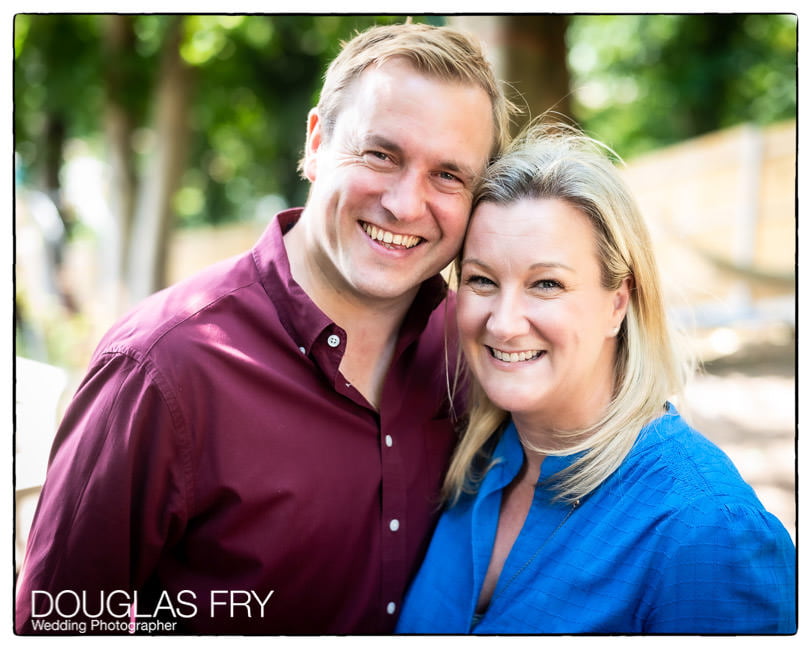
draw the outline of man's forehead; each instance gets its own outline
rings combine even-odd
[[[442,74],[433,70],[418,65],[403,55],[394,55],[368,65],[356,78],[353,83],[357,83],[362,80],[374,77],[376,81],[387,80],[394,83],[396,88],[399,80],[406,77],[417,77],[436,85],[445,85],[449,87],[465,87],[480,90],[491,103],[490,95],[482,84],[472,79],[466,79],[461,76],[455,77],[450,74]]]
[[[438,149],[454,139],[446,137],[450,131],[457,131],[459,135],[451,151],[446,148],[442,151],[449,169],[468,170],[477,174],[490,152],[468,154],[471,142],[470,131],[474,127],[477,135],[487,128],[483,121],[488,120],[494,133],[492,105],[486,92],[477,84],[448,81],[422,73],[407,62],[388,61],[383,66],[367,69],[355,82],[355,86],[347,92],[336,120],[343,124],[346,134],[357,143],[384,146],[390,150],[402,150],[408,145],[429,149],[435,145]],[[407,130],[408,119],[425,120],[426,102],[437,102],[437,113],[428,115],[437,130],[437,142],[421,140]],[[436,87],[435,93],[428,85],[430,97],[426,100],[424,94],[407,92],[410,79],[423,80]],[[482,116],[472,124],[469,112],[476,104],[481,107]],[[443,86],[450,90],[443,110]],[[450,114],[454,123],[453,129],[446,123]]]

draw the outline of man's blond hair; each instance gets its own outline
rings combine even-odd
[[[317,108],[327,138],[331,135],[346,96],[354,81],[369,67],[378,66],[395,57],[405,60],[421,74],[444,81],[478,86],[486,92],[491,101],[494,133],[494,139],[491,149],[491,158],[497,157],[509,140],[510,117],[516,109],[506,97],[478,40],[455,29],[421,24],[406,23],[373,27],[356,35],[352,40],[342,44],[342,50],[327,69]]]

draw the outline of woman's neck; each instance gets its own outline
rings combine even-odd
[[[589,430],[602,418],[610,403],[614,385],[606,385],[603,390],[598,390],[569,405],[559,403],[547,410],[528,412],[511,412],[512,420],[525,449],[539,448],[548,451],[562,450],[584,440],[582,436],[574,436],[566,434]]]

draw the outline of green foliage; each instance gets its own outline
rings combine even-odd
[[[625,157],[743,121],[767,123],[796,115],[797,18],[784,15],[711,14],[653,15],[572,16],[568,33],[576,117],[593,135],[606,140]],[[402,22],[404,16],[286,15],[184,15],[181,57],[195,69],[195,94],[189,118],[193,133],[188,168],[175,201],[181,225],[254,218],[261,198],[276,195],[278,204],[301,205],[308,189],[296,170],[304,142],[307,111],[315,104],[323,72],[343,41],[372,24]],[[135,40],[126,57],[111,61],[104,51],[105,16],[72,14],[16,15],[14,26],[14,146],[26,168],[42,164],[44,124],[55,115],[67,123],[67,136],[90,142],[102,156],[104,103],[110,77],[122,79],[122,99],[141,127],[133,147],[134,156],[148,133],[156,83],[168,23],[177,16],[134,15]],[[443,24],[443,16],[416,16],[414,20]]]
[[[626,158],[640,153],[714,130],[745,122],[764,124],[796,117],[797,20],[794,15],[762,14],[686,14],[682,15],[625,15],[577,16],[573,18],[567,36],[577,118],[591,134],[607,141]]]
[[[403,17],[293,15],[224,17],[211,16],[189,17],[186,23],[188,39],[182,51],[187,60],[199,65],[197,96],[191,118],[197,133],[190,170],[185,180],[186,187],[192,187],[206,196],[205,211],[185,211],[180,214],[186,223],[252,218],[256,209],[255,200],[267,195],[276,195],[289,205],[302,205],[306,197],[307,186],[298,176],[297,165],[303,148],[307,113],[316,102],[322,76],[329,62],[337,53],[339,42],[375,23],[403,21]]]
[[[85,18],[81,20],[69,15],[43,15],[39,16],[17,15],[14,22],[15,29],[14,86],[14,127],[17,149],[26,165],[30,166],[36,163],[40,154],[36,144],[45,129],[45,114],[70,115],[70,134],[84,135],[92,114],[98,115],[101,108],[101,87],[97,80],[100,73],[99,60],[93,53],[98,36],[95,21]]]
[[[195,69],[195,96],[189,118],[193,133],[187,173],[175,201],[181,226],[254,218],[257,199],[276,194],[282,204],[302,205],[308,189],[297,173],[298,159],[303,147],[307,112],[315,104],[322,74],[343,40],[373,24],[403,22],[405,16],[279,15],[185,15],[180,56]],[[105,15],[51,14],[16,16],[14,38],[15,147],[26,170],[42,164],[45,119],[57,115],[68,124],[68,137],[96,143],[96,154],[103,155],[103,123],[106,83],[119,82],[120,99],[135,116],[140,130],[133,145],[134,157],[148,137],[150,113],[167,27],[173,15],[134,15],[135,43],[120,60],[110,60],[103,46]]]

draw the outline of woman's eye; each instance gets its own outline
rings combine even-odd
[[[537,281],[534,285],[536,287],[546,291],[553,290],[559,290],[564,287],[556,280],[545,279]]]
[[[471,275],[465,279],[465,284],[473,287],[482,288],[490,287],[495,286],[494,282],[488,278],[478,275]]]

